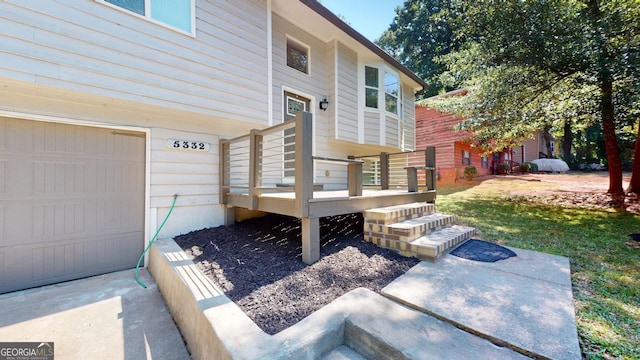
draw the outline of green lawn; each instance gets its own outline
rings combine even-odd
[[[617,212],[611,210],[562,207],[527,201],[521,196],[506,195],[505,189],[524,189],[541,188],[549,185],[518,180],[506,180],[497,178],[487,180],[480,183],[463,181],[454,186],[439,188],[436,204],[438,211],[457,215],[461,224],[477,227],[483,239],[514,247],[570,257],[574,300],[578,329],[582,352],[590,359],[640,359],[640,250],[631,248],[624,244],[630,233],[640,233],[640,215]]]

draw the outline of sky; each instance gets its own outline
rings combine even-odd
[[[388,28],[395,16],[395,8],[404,4],[404,0],[320,0],[321,4],[337,15],[341,15],[353,28],[372,41],[376,39]]]

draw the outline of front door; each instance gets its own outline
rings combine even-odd
[[[285,143],[284,152],[284,175],[285,179],[293,179],[295,175],[295,129],[287,129],[284,133],[284,145]],[[311,102],[311,100],[302,96],[285,91],[284,94],[284,120],[286,121],[294,118],[299,111],[309,111]]]

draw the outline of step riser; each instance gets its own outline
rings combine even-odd
[[[444,254],[450,249],[456,246],[469,239],[475,235],[475,230],[470,230],[470,231],[460,234],[443,242],[439,244],[430,246],[411,244],[409,248],[412,253],[416,254],[416,257],[423,259],[430,260],[436,260]]]
[[[392,210],[376,209],[368,210],[364,212],[364,216],[367,222],[372,224],[383,225],[391,224],[397,222],[416,218],[431,214],[435,212],[435,205],[426,203],[422,204],[412,204],[402,207],[392,207]]]
[[[412,241],[430,232],[437,231],[455,223],[456,218],[452,216],[445,217],[433,220],[426,223],[421,223],[408,227],[399,228],[399,226],[394,227],[393,225],[389,226],[385,225],[370,223],[365,223],[364,233],[366,238],[374,238],[380,240],[388,240],[406,242]]]
[[[411,257],[416,257],[422,260],[434,261],[438,259],[450,249],[469,239],[475,235],[475,229],[455,236],[434,244],[424,245],[418,245],[403,241],[386,239],[381,239],[373,237],[365,238],[365,240],[373,243],[381,247],[393,250],[404,256]]]
[[[369,210],[364,212],[365,219],[364,230],[365,241],[371,242],[381,247],[393,250],[404,256],[415,257],[424,260],[436,261],[450,249],[462,243],[475,235],[475,229],[466,227],[458,227],[454,226],[457,217],[436,213],[434,204],[420,204],[416,203],[399,206]]]
[[[371,332],[361,328],[347,320],[345,323],[345,343],[350,347],[366,357],[370,359],[410,359],[402,353],[402,352],[386,342],[383,338],[376,336]]]

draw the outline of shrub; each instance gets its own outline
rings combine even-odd
[[[525,162],[527,163],[523,163],[523,165],[526,164],[530,166],[529,172],[538,172],[538,165],[535,163],[529,162]]]
[[[477,176],[477,170],[475,166],[469,165],[470,166],[466,166],[464,170],[464,177],[469,180],[471,180],[475,177]]]
[[[530,163],[522,163],[521,165],[520,163],[519,170],[522,174],[523,173],[531,172],[531,168],[532,168]]]

